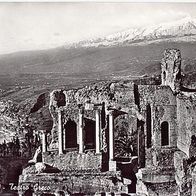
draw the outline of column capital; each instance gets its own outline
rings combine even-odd
[[[57,111],[58,116],[61,116],[62,114],[62,112],[59,108]]]
[[[103,103],[98,103],[100,104],[94,104],[94,110],[102,110],[103,106]]]
[[[78,104],[78,110],[79,114],[84,114],[84,108],[83,104]]]
[[[109,110],[108,113],[109,111],[108,115],[109,113],[109,161],[113,161],[114,157],[114,118],[113,114],[114,110]],[[109,163],[109,170],[111,170],[109,171],[114,170],[110,168],[111,167]]]
[[[92,103],[86,102],[84,105],[85,110],[94,110],[94,103]]]
[[[80,108],[79,110],[79,114],[84,114],[84,108]]]
[[[111,114],[112,115],[116,110],[117,109],[111,106],[108,106],[106,112],[108,113],[106,114]]]
[[[101,111],[102,110],[102,106],[98,105],[95,105],[94,108],[95,111]]]
[[[107,109],[107,114],[112,116],[113,114],[114,116],[114,109]]]
[[[39,131],[43,134],[47,134],[47,130],[41,130]]]
[[[62,107],[59,107],[57,111],[58,113],[62,113],[63,109]]]

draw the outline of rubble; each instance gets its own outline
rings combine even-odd
[[[59,89],[51,91],[50,98],[49,108],[53,121],[53,126],[50,132],[45,131],[46,137],[42,137],[42,162],[35,164],[40,165],[39,174],[36,173],[36,169],[34,165],[28,166],[20,177],[19,185],[25,185],[30,181],[31,183],[50,187],[50,190],[33,190],[34,194],[55,194],[58,192],[62,192],[70,194],[101,194],[102,192],[118,194],[122,193],[129,194],[152,196],[181,196],[193,194],[195,182],[195,144],[196,102],[193,96],[186,96],[182,90],[181,73],[181,55],[179,50],[173,49],[166,50],[161,64],[162,72],[162,85],[137,85],[130,81],[118,82],[103,82],[90,85],[80,89],[68,90]],[[46,173],[45,164],[58,169],[58,172]],[[22,190],[20,194],[25,193]]]

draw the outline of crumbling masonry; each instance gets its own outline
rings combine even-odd
[[[138,195],[158,196],[179,196],[190,195],[195,196],[196,190],[196,169],[194,169],[195,164],[196,134],[196,101],[194,92],[184,92],[181,82],[181,55],[179,50],[173,49],[165,51],[161,64],[161,85],[137,85],[130,81],[118,82],[105,82],[99,83],[75,90],[54,90],[50,95],[50,110],[53,120],[53,127],[50,134],[43,130],[42,133],[42,163],[36,163],[25,168],[20,178],[19,186],[31,186],[28,190],[19,190],[20,195],[30,194],[37,195],[63,195],[80,194],[90,195],[107,193],[108,194],[125,194],[134,193]]]

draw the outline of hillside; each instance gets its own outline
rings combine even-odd
[[[59,48],[48,50],[43,51],[23,52],[0,56],[0,66],[1,74],[19,74],[28,73],[32,74],[49,73],[63,73],[67,75],[80,74],[78,75],[84,74],[99,73],[105,75],[115,73],[119,74],[124,73],[132,75],[142,75],[145,69],[147,72],[147,74],[159,71],[157,67],[162,57],[163,52],[165,48],[177,48],[181,50],[183,59],[183,65],[186,72],[195,70],[194,61],[195,63],[196,42],[172,42],[162,41],[162,42],[146,44],[147,45],[136,45],[113,47],[102,47],[94,48],[96,47],[84,48],[70,48],[72,49]],[[152,66],[150,70],[146,70],[148,66]],[[189,66],[186,69],[185,66]]]

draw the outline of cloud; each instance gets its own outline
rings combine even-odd
[[[70,43],[86,39],[107,35],[133,27],[139,27],[152,25],[179,19],[190,16],[196,17],[196,4],[152,3],[60,3],[62,4],[54,3],[49,3],[45,4],[39,3],[34,4],[28,3],[12,3],[6,4],[1,4],[0,11],[0,53],[5,53],[20,50],[43,49],[63,45],[65,42]]]

